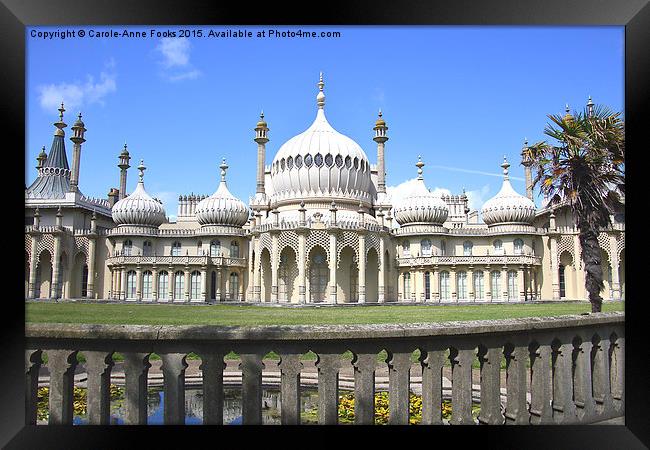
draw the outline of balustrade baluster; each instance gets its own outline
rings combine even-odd
[[[409,423],[409,384],[411,359],[411,353],[396,353],[388,352],[387,362],[389,371],[389,418],[388,423],[391,425],[404,425]]]
[[[360,425],[370,425],[374,424],[374,406],[375,382],[376,354],[363,354],[355,352],[352,362],[354,369],[354,400],[355,398],[354,406],[355,424]]]
[[[575,371],[574,372],[574,399],[579,422],[584,422],[592,419],[595,414],[595,403],[592,391],[591,362],[591,352],[592,346],[591,339],[586,339],[583,335],[574,340],[574,349],[573,354]]]
[[[597,415],[605,417],[611,417],[613,412],[613,407],[610,382],[609,369],[609,353],[610,341],[606,338],[602,338],[597,335],[592,341],[592,350],[591,355],[593,363],[593,396],[595,403],[595,411]]]
[[[164,424],[183,425],[185,422],[185,370],[188,366],[186,362],[186,355],[177,353],[162,353],[161,355],[164,380],[164,392],[165,396],[164,407]]]
[[[479,424],[498,425],[502,425],[505,419],[501,411],[500,382],[501,365],[502,347],[490,347],[480,346],[478,356],[480,364],[480,388],[481,408],[478,418]]]
[[[224,357],[222,353],[211,353],[207,351],[200,353],[202,362],[200,366],[202,373],[203,401],[203,424],[208,425],[223,425],[223,405],[224,401],[223,378],[223,372],[226,366],[224,362]]]
[[[451,362],[452,380],[452,415],[450,423],[456,425],[475,424],[471,414],[472,398],[472,369],[471,365],[474,357],[474,348],[461,347],[459,348],[451,348],[449,358]]]
[[[111,371],[114,364],[112,357],[113,352],[99,351],[86,351],[84,354],[86,358],[85,368],[87,373],[87,410],[89,423],[93,425],[106,425],[110,424],[110,383]]]
[[[444,365],[446,357],[444,349],[439,348],[427,348],[421,350],[420,360],[422,368],[422,424],[427,425],[436,424],[438,425],[443,423],[442,418],[442,369]]]
[[[73,399],[74,375],[77,364],[77,351],[69,350],[47,350],[48,361],[47,365],[50,373],[49,402],[49,424],[61,425],[59,424],[71,425],[73,420]]]
[[[262,424],[262,371],[264,367],[262,360],[263,354],[259,353],[240,354],[241,360],[239,367],[242,372],[242,423],[245,425],[258,425]]]
[[[522,345],[519,341],[514,344],[509,344],[505,346],[504,351],[506,362],[506,382],[507,398],[505,416],[505,425],[520,425],[529,424],[530,414],[527,408],[526,394],[527,392],[527,376],[526,361],[529,354],[527,346]]]
[[[624,385],[625,349],[625,336],[619,336],[611,343],[610,360],[610,381],[614,408],[617,413],[622,413],[624,410]]]
[[[338,423],[338,381],[339,371],[341,367],[341,356],[337,354],[318,353],[318,358],[316,364],[318,371],[318,396],[319,400],[318,415],[318,423],[322,425],[334,425]]]
[[[283,354],[280,358],[280,362],[278,366],[281,371],[281,424],[286,425],[300,425],[300,373],[303,366],[300,360],[300,354]]]
[[[37,421],[38,386],[39,371],[42,365],[42,350],[25,350],[25,371],[26,375],[25,394],[25,425],[35,425]]]
[[[149,362],[150,353],[140,353],[124,352],[125,392],[125,423],[131,425],[146,425],[148,414],[147,408],[148,404],[147,399],[148,394],[147,389],[147,383],[148,371],[151,366]]]
[[[551,368],[550,364],[551,354],[551,347],[547,344],[534,343],[529,346],[531,366],[531,387],[530,424],[552,424],[553,420],[552,415],[552,404],[551,395],[552,391],[551,378]]]
[[[572,352],[573,346],[568,338],[564,337],[564,344],[557,340],[552,344],[552,366],[553,404],[553,418],[555,423],[570,424],[576,422],[576,409],[573,400]]]

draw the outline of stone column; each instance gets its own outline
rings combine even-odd
[[[550,363],[551,359],[551,350],[550,343],[544,342],[530,349],[531,381],[531,386],[530,423],[535,425],[546,424],[553,424],[552,397],[552,384],[551,375],[552,375]]]
[[[431,286],[432,296],[432,300],[436,301],[440,304],[439,278],[439,274],[440,272],[438,266],[434,266],[433,270],[431,272],[432,283]]]
[[[162,353],[161,355],[164,380],[164,391],[165,395],[164,408],[164,421],[165,425],[185,425],[185,370],[188,366],[186,362],[186,355],[179,353]]]
[[[468,293],[468,297],[470,301],[475,301],[474,275],[474,271],[472,266],[470,266],[467,271],[467,277],[466,281]]]
[[[124,423],[130,425],[146,425],[148,416],[147,411],[147,399],[148,397],[147,384],[148,371],[151,366],[149,362],[150,353],[138,353],[124,352],[125,392],[125,414]]]
[[[201,299],[203,302],[207,302],[207,266],[202,266],[201,269]],[[241,284],[243,285],[243,278]]]
[[[52,263],[52,282],[50,290],[50,298],[60,298],[60,258],[61,236],[57,233],[54,237],[54,245]]]
[[[278,366],[281,371],[281,397],[282,401],[281,414],[281,425],[300,425],[300,406],[300,372],[303,366],[300,360],[300,354],[282,354]]]
[[[508,283],[508,270],[507,266],[504,265],[501,270],[501,278],[500,282],[501,286],[500,287],[502,295],[502,299],[508,302],[515,300],[510,298],[509,294]]]
[[[455,266],[452,266],[449,271],[450,287],[451,300],[457,302],[458,302],[457,283],[457,275]]]
[[[519,293],[519,301],[525,301],[526,297],[526,288],[524,276],[524,268],[523,266],[519,266],[519,268],[517,272],[517,286]]]
[[[319,403],[318,410],[318,423],[322,425],[334,425],[338,424],[338,377],[341,364],[341,356],[338,354],[325,354],[318,352],[318,358],[316,364],[318,371],[318,399]]]
[[[337,241],[336,231],[330,231],[330,255],[329,259],[330,271],[330,303],[337,304],[337,283],[336,279],[337,265],[336,241]]]
[[[94,298],[95,295],[94,290],[95,266],[96,248],[96,242],[95,238],[89,238],[88,243],[88,276],[86,289],[87,293],[86,298]]]
[[[121,268],[120,281],[120,298],[123,300],[127,299],[126,298],[126,275],[127,271],[125,266]]]
[[[223,360],[223,354],[209,351],[199,352],[201,359],[200,369],[203,375],[203,424],[208,425],[223,425],[223,404],[224,400],[223,381],[223,371],[226,366]]]
[[[190,292],[190,274],[189,267],[186,266],[185,270],[184,271],[184,290],[185,302],[189,302]]]
[[[253,297],[254,286],[253,282],[254,276],[254,266],[253,262],[254,256],[254,241],[256,237],[252,236],[250,241],[248,241],[248,250],[247,273],[247,278],[246,299],[252,299]]]
[[[239,367],[242,372],[242,421],[243,425],[262,425],[262,412],[261,408],[262,398],[262,373],[264,366],[262,359],[263,354],[257,353],[247,354],[240,354],[241,362]]]
[[[359,254],[358,261],[358,272],[359,294],[358,303],[366,303],[366,250],[365,233],[365,229],[359,229],[359,235],[358,237],[359,241],[358,250]]]
[[[480,345],[478,355],[480,367],[480,377],[481,409],[478,418],[479,424],[494,425],[503,425],[505,418],[501,412],[500,385],[500,368],[501,364],[502,348],[494,343],[492,343],[487,346]]]
[[[385,275],[387,268],[388,261],[386,261],[385,254],[385,247],[384,232],[381,232],[379,237],[380,251],[380,255],[378,255],[379,260],[378,285],[378,303],[385,303],[386,288],[385,283]]]
[[[306,236],[305,232],[298,231],[298,267],[299,301],[302,304],[306,303]]]
[[[87,407],[89,424],[94,425],[110,425],[110,378],[113,365],[112,352],[98,351],[85,351],[86,362],[85,367],[87,374]]]
[[[355,353],[352,362],[354,369],[354,398],[355,400],[354,405],[355,425],[374,425],[374,419],[375,370],[376,362],[376,354],[369,354]]]
[[[442,398],[442,371],[445,361],[445,356],[446,350],[442,348],[434,347],[425,349],[421,352],[420,361],[422,368],[422,425],[443,424],[441,408]]]
[[[595,402],[593,397],[592,384],[592,374],[591,357],[593,344],[585,334],[579,338],[583,342],[574,341],[573,357],[574,361],[574,376],[573,381],[574,387],[573,391],[574,401],[576,405],[577,416],[579,423],[588,423],[595,417]]]
[[[549,237],[551,245],[550,246],[550,259],[552,279],[552,295],[553,300],[560,300],[559,271],[559,263],[557,251],[557,239],[555,235]]]
[[[451,363],[452,379],[452,416],[449,423],[456,425],[461,425],[474,424],[471,411],[472,401],[472,369],[471,367],[474,355],[474,348],[451,348],[449,358]]]
[[[552,400],[553,416],[554,422],[558,424],[571,424],[576,422],[576,409],[573,400],[572,359],[573,346],[568,336],[564,336],[562,345],[556,341],[552,347],[552,362],[553,366],[552,377],[553,401]]]
[[[28,291],[28,298],[35,298],[36,286],[36,279],[38,263],[38,259],[39,255],[37,254],[38,244],[38,238],[35,234],[31,236],[31,243],[30,266],[29,280]]]
[[[158,271],[156,266],[152,266],[152,298],[154,302],[158,302],[158,294],[159,276]]]
[[[391,406],[389,410],[389,418],[388,423],[391,425],[408,425],[409,421],[409,383],[410,367],[411,363],[410,359],[411,353],[393,353],[389,352],[386,361],[388,363],[389,375],[389,403]]]
[[[72,425],[73,417],[73,398],[74,376],[75,369],[77,365],[77,351],[65,350],[49,350],[47,364],[50,375],[49,404],[49,425]]]
[[[260,241],[260,237],[258,234],[255,238],[255,253],[254,276],[254,290],[253,297],[254,301],[259,302],[261,301],[261,266]]]
[[[142,299],[142,271],[141,266],[138,265],[136,268],[136,297],[137,301],[141,301]]]
[[[620,280],[619,273],[619,262],[616,235],[611,233],[609,236],[610,249],[611,261],[610,260],[612,274],[611,281],[611,296],[613,300],[620,300],[621,298]],[[577,263],[573,264],[577,267]]]
[[[39,372],[43,362],[41,350],[25,350],[25,370],[26,380],[25,389],[25,425],[36,425],[37,419],[38,389],[38,382]]]
[[[272,241],[271,246],[271,302],[275,303],[279,303],[278,290],[278,269],[280,257],[278,247],[278,230],[273,230],[271,234]],[[275,214],[276,219],[278,214]]]
[[[506,362],[506,381],[507,399],[505,415],[505,425],[522,425],[529,424],[530,415],[528,410],[526,401],[527,387],[527,375],[526,360],[528,356],[528,348],[518,341],[513,344],[509,344],[505,346],[504,351]]]
[[[173,303],[174,299],[173,295],[174,293],[175,276],[174,271],[172,266],[170,265],[168,270],[169,276],[168,294],[168,298],[170,303]]]

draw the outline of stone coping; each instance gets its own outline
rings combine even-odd
[[[624,312],[591,313],[550,317],[535,317],[493,320],[457,321],[430,323],[351,325],[301,325],[255,326],[187,325],[118,325],[96,324],[27,323],[25,329],[25,335],[28,341],[32,340],[121,341],[153,342],[175,344],[184,343],[204,343],[210,341],[290,341],[294,342],[309,341],[313,342],[403,338],[417,338],[443,336],[492,335],[550,330],[558,331],[602,325],[609,326],[623,325],[625,320]]]

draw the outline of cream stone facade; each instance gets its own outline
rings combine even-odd
[[[281,145],[270,165],[266,165],[266,145],[271,137],[262,113],[253,139],[257,146],[256,192],[247,205],[228,191],[226,177],[228,165],[222,160],[220,182],[213,195],[181,195],[175,222],[170,222],[161,202],[146,193],[143,161],[138,165],[139,181],[133,193],[126,195],[126,182],[131,157],[126,146],[119,156],[120,188],[111,188],[107,199],[87,198],[79,189],[81,151],[86,129],[80,115],[72,127],[73,163],[69,168],[66,152],[62,104],[50,152],[38,155],[38,178],[25,190],[25,296],[29,299],[102,299],[150,302],[198,302],[233,301],[282,303],[487,302],[519,302],[541,300],[586,300],[577,228],[567,205],[535,209],[529,163],[523,160],[528,188],[525,196],[517,193],[509,182],[509,162],[503,160],[503,185],[498,194],[482,206],[480,223],[478,211],[469,210],[467,195],[434,196],[425,185],[423,163],[418,156],[416,186],[400,205],[393,205],[386,189],[384,153],[389,136],[381,111],[374,127],[378,163],[372,164],[359,144],[334,129],[326,117],[323,75],[318,83],[316,118],[309,128]],[[599,241],[603,254],[605,280],[604,299],[619,300],[625,298],[625,236],[624,213],[614,215],[611,228],[600,232]]]

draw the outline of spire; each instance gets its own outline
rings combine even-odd
[[[59,119],[58,121],[54,123],[54,125],[57,129],[55,132],[55,136],[64,136],[63,128],[68,127],[66,126],[68,125],[63,122],[63,114],[65,110],[63,102],[62,101],[60,108],[58,108],[59,114]]]
[[[571,121],[573,120],[573,116],[571,115],[570,110],[568,103],[566,104],[565,105],[565,113],[564,120],[567,121]]]
[[[221,183],[225,184],[226,182],[226,172],[229,167],[226,163],[225,157],[224,159],[223,157],[221,165],[219,166],[221,170]]]
[[[504,154],[504,161],[501,166],[503,169],[504,181],[510,180],[509,179],[509,170],[510,165],[507,160],[506,156]]]
[[[144,171],[146,170],[146,166],[144,166],[143,158],[142,160],[141,158],[139,166],[137,168],[139,171],[139,183],[143,183]]]
[[[588,97],[587,108],[588,116],[591,117],[593,116],[593,112],[594,104],[592,100],[591,96]]]
[[[324,73],[320,72],[320,79],[318,84],[317,84],[319,88],[319,92],[317,95],[317,104],[319,109],[324,109],[325,102],[324,85],[323,78],[323,74]]]
[[[426,165],[422,162],[420,154],[419,156],[418,154],[418,162],[415,164],[418,169],[418,175],[417,179],[419,180],[423,180],[423,172],[422,167],[424,167]]]

